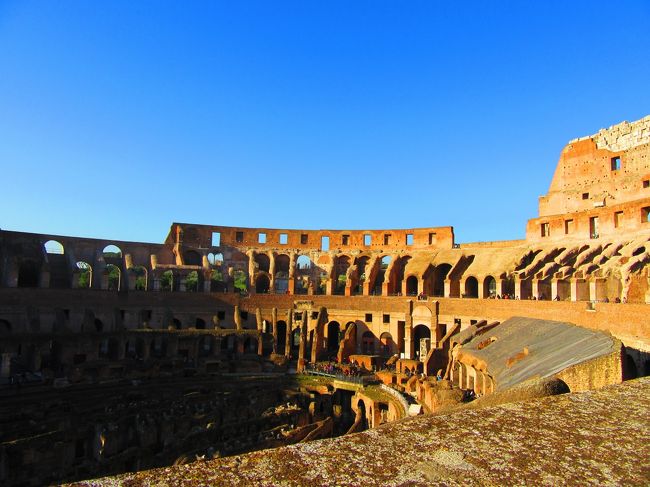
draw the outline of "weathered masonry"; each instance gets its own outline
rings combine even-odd
[[[452,227],[370,230],[295,230],[173,223],[164,243],[142,243],[0,230],[0,396],[8,400],[6,430],[0,431],[0,483],[27,483],[26,471],[39,464],[37,483],[164,465],[191,446],[218,443],[228,452],[282,444],[286,432],[301,440],[361,430],[403,417],[412,405],[433,411],[443,403],[460,403],[465,392],[495,396],[535,376],[561,380],[571,391],[592,389],[650,373],[650,266],[650,116],[633,123],[626,122],[569,143],[562,153],[548,193],[539,200],[539,216],[528,221],[525,240],[456,244]],[[316,372],[324,362],[343,374],[363,370],[383,385],[334,379],[293,389],[284,383],[295,370]],[[125,390],[118,401],[97,407],[102,390]],[[161,422],[142,412],[153,404],[172,421]],[[257,405],[230,417],[230,408],[250,400]],[[167,428],[177,428],[186,443],[175,445]],[[59,446],[46,454],[40,439],[49,438]],[[48,411],[32,408],[40,396]],[[68,402],[60,403],[58,389],[65,389]],[[52,465],[66,465],[53,478]],[[177,392],[184,384],[191,388],[186,395]],[[72,415],[91,419],[75,423]]]

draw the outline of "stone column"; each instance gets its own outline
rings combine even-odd
[[[269,294],[274,294],[275,292],[275,253],[270,251],[268,253],[270,262],[269,267],[270,281],[270,285]]]
[[[235,305],[234,308],[234,315],[233,317],[236,328],[236,330],[241,331],[243,328],[240,311],[239,305]]]
[[[284,356],[289,357],[291,353],[292,327],[293,329],[293,309],[289,309],[287,312],[287,324],[285,338],[285,347]]]
[[[261,356],[263,355],[263,346],[264,322],[263,322],[261,309],[258,306],[256,309],[256,319],[258,335],[258,355]]]
[[[290,295],[295,294],[295,266],[297,257],[295,253],[289,253],[289,267],[288,286],[288,290]]]
[[[302,313],[302,317],[300,333],[300,342],[298,362],[298,370],[299,372],[304,370],[306,362],[307,346],[308,320],[309,315],[306,309]]]
[[[279,353],[278,352],[278,345],[277,347],[278,339],[277,316],[277,308],[274,307],[271,314],[272,318],[272,325],[273,345],[272,352],[275,354]]]

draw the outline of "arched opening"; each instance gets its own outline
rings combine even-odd
[[[81,261],[76,263],[77,270],[76,274],[77,286],[79,288],[90,288],[92,285],[92,267],[86,262]]]
[[[351,284],[351,295],[361,295],[363,292],[363,285],[366,280],[366,274],[369,257],[367,256],[362,256],[355,258],[356,272],[356,278]]]
[[[284,355],[286,347],[286,339],[287,325],[285,321],[282,320],[278,321],[276,326],[277,328],[277,354]]]
[[[147,290],[148,284],[147,271],[144,266],[133,266],[129,271],[130,274],[133,281],[133,289],[139,291],[143,291]]]
[[[411,258],[410,256],[402,256],[395,261],[393,268],[391,282],[391,286],[390,293],[393,294],[401,295],[402,291],[402,284],[404,280],[405,273],[407,264]]]
[[[475,277],[471,276],[466,279],[465,283],[465,287],[464,298],[478,298],[478,281]]]
[[[280,294],[286,294],[288,290],[290,259],[288,255],[280,254],[275,259],[275,278],[274,283],[275,289],[275,293]]]
[[[209,263],[214,266],[221,266],[223,263],[223,254],[221,253],[208,253],[207,258]]]
[[[269,278],[264,274],[262,274],[257,277],[256,281],[255,290],[256,288],[256,293],[261,294],[265,294],[269,292],[270,284]]]
[[[183,254],[183,259],[184,265],[198,266],[202,266],[202,259],[201,255],[197,252],[193,250],[186,250]]]
[[[196,318],[195,323],[195,328],[198,329],[206,329],[206,321],[200,318]]]
[[[210,290],[213,292],[221,292],[225,291],[226,287],[225,282],[223,276],[222,268],[212,269],[210,276]]]
[[[364,401],[360,399],[357,403],[357,412],[356,416],[360,422],[360,429],[363,430],[368,429],[368,422],[366,413],[366,409]]]
[[[175,281],[173,272],[170,270],[166,270],[168,271],[163,272],[160,279],[160,289],[163,291],[173,291],[175,286]]]
[[[100,319],[96,318],[94,319],[94,323],[95,331],[98,332],[102,332],[103,330],[103,323]]]
[[[638,370],[636,364],[634,360],[630,355],[626,353],[625,355],[623,367],[623,374],[624,380],[629,380],[634,379],[638,377]]]
[[[374,295],[382,295],[382,285],[386,279],[386,273],[391,261],[391,256],[383,256],[379,263],[379,268],[375,277],[374,282],[371,286],[371,293]]]
[[[335,321],[331,321],[327,326],[327,350],[330,354],[338,352],[341,336],[340,328],[340,324]]]
[[[0,321],[0,335],[5,335],[11,333],[12,327],[9,321],[3,319],[1,320]]]
[[[433,296],[440,297],[444,296],[445,285],[445,281],[448,275],[452,268],[453,267],[449,264],[444,263],[437,266],[434,271],[433,276]]]
[[[17,286],[20,287],[38,287],[39,283],[39,268],[35,262],[31,260],[25,260],[21,262],[19,268]]]
[[[370,331],[365,331],[362,336],[362,353],[368,355],[373,355],[375,352],[375,338],[374,334]]]
[[[270,259],[268,255],[263,253],[257,253],[255,256],[255,262],[257,266],[258,271],[266,272],[268,273],[270,269]]]
[[[116,259],[119,260],[122,256],[122,252],[120,248],[115,245],[110,244],[112,245],[107,245],[103,250],[103,256],[105,261]]]
[[[380,353],[384,356],[388,356],[393,355],[396,351],[396,345],[391,334],[387,332],[385,332],[380,335]]]
[[[416,276],[409,276],[406,281],[406,292],[408,296],[416,296],[418,293],[418,280]]]
[[[335,262],[334,271],[334,294],[341,295],[345,295],[345,290],[347,278],[347,272],[350,266],[351,262],[349,256],[341,256],[336,258]]]
[[[430,346],[431,333],[429,327],[423,324],[419,324],[413,328],[413,332],[412,334],[413,338],[414,354],[415,359],[422,360],[425,358],[429,350]]]
[[[495,278],[491,276],[487,276],[483,282],[483,298],[492,298],[496,297],[496,282]]]
[[[191,292],[195,292],[199,290],[199,274],[197,271],[193,271],[186,275],[185,282],[185,287],[186,291]]]
[[[234,269],[232,273],[233,281],[233,285],[235,292],[243,293],[247,292],[247,276],[246,272],[240,269]]]
[[[58,289],[69,288],[71,283],[71,277],[69,272],[67,259],[64,253],[64,248],[62,244],[55,240],[49,240],[43,245],[47,254],[47,259],[49,274],[49,287]]]
[[[63,255],[64,253],[64,249],[63,245],[59,242],[55,240],[48,240],[44,245],[45,250],[47,254],[58,254]]]
[[[301,329],[298,327],[293,330],[291,337],[291,353],[292,357],[297,358],[299,353]]]
[[[296,273],[295,294],[303,295],[308,293],[313,264],[310,258],[306,255],[299,255],[296,261]]]
[[[105,269],[106,283],[106,288],[111,291],[119,291],[121,286],[121,272],[119,267],[113,264],[108,264]]]

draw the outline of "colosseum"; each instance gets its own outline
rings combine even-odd
[[[562,151],[547,194],[539,198],[539,215],[526,223],[524,240],[456,243],[453,227],[364,230],[307,230],[233,227],[175,222],[162,244],[0,231],[0,482],[4,485],[42,485],[111,476],[106,482],[174,485],[188,479],[211,485],[391,485],[557,483],[560,468],[563,482],[647,483],[650,479],[647,454],[650,358],[650,116],[632,123],[625,122],[569,142]]]

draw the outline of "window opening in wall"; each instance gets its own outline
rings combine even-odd
[[[221,236],[220,232],[212,232],[212,246],[215,247],[219,247],[220,245],[220,236]]]
[[[342,236],[342,245],[346,246],[349,245],[349,241],[350,235],[345,234],[343,235]]]
[[[565,234],[569,234],[573,232],[574,222],[573,218],[568,220],[565,220],[564,225]]]
[[[258,243],[264,244],[265,242],[266,244],[266,233],[259,233],[258,236]]]
[[[461,319],[459,318],[454,318],[454,324],[457,325],[461,325]]]
[[[302,245],[306,245],[308,242],[308,234],[301,234],[300,242]]]
[[[241,319],[245,321],[246,320],[248,319],[248,312],[246,311],[241,311],[240,314]]]
[[[221,310],[223,311],[217,311],[217,316],[219,320],[224,320],[225,318],[225,311]]]
[[[281,233],[279,236],[279,243],[282,245],[286,245],[288,242],[288,234],[284,233]]]
[[[364,242],[364,246],[370,246],[372,242],[372,238],[370,234],[364,234],[363,240]]]
[[[372,314],[370,313],[366,313],[365,316],[365,321],[368,322],[372,322]]]
[[[611,158],[611,170],[613,171],[622,169],[621,168],[621,161],[620,156],[616,156],[616,157]]]
[[[318,318],[318,312],[316,311],[312,311],[311,315],[311,319],[314,320]]]
[[[473,319],[471,320],[470,321],[470,325],[475,325],[477,322],[477,320]]]
[[[391,235],[389,234],[384,234],[383,239],[384,237],[384,245],[389,245],[390,243],[390,239]]]
[[[428,240],[429,241],[429,245],[433,245],[436,241],[436,233],[429,233]]]
[[[44,245],[47,254],[64,254],[64,249],[63,245],[59,242],[54,240],[48,240]]]
[[[385,324],[390,323],[390,314],[383,314],[383,323]]]
[[[598,228],[598,218],[599,217],[595,216],[594,217],[590,217],[589,221],[590,225],[590,238],[592,239],[596,239],[599,237]]]
[[[242,243],[244,239],[244,233],[241,231],[237,231],[236,234],[236,242],[238,243]]]
[[[302,312],[295,312],[294,315],[294,321],[302,321]]]
[[[541,237],[548,237],[550,234],[549,223],[542,223],[541,226]]]
[[[582,193],[582,199],[584,200],[588,200],[589,198],[589,193]]]
[[[642,185],[643,188],[649,188],[650,186],[650,180],[643,180]]]
[[[413,234],[406,234],[406,245],[413,245]]]
[[[642,215],[642,221],[643,223],[650,222],[650,207],[645,207],[641,209]]]
[[[618,229],[621,224],[622,223],[623,211],[618,211],[614,213],[614,227]]]
[[[321,250],[324,251],[328,251],[329,249],[329,237],[327,236],[322,236],[321,239]]]

